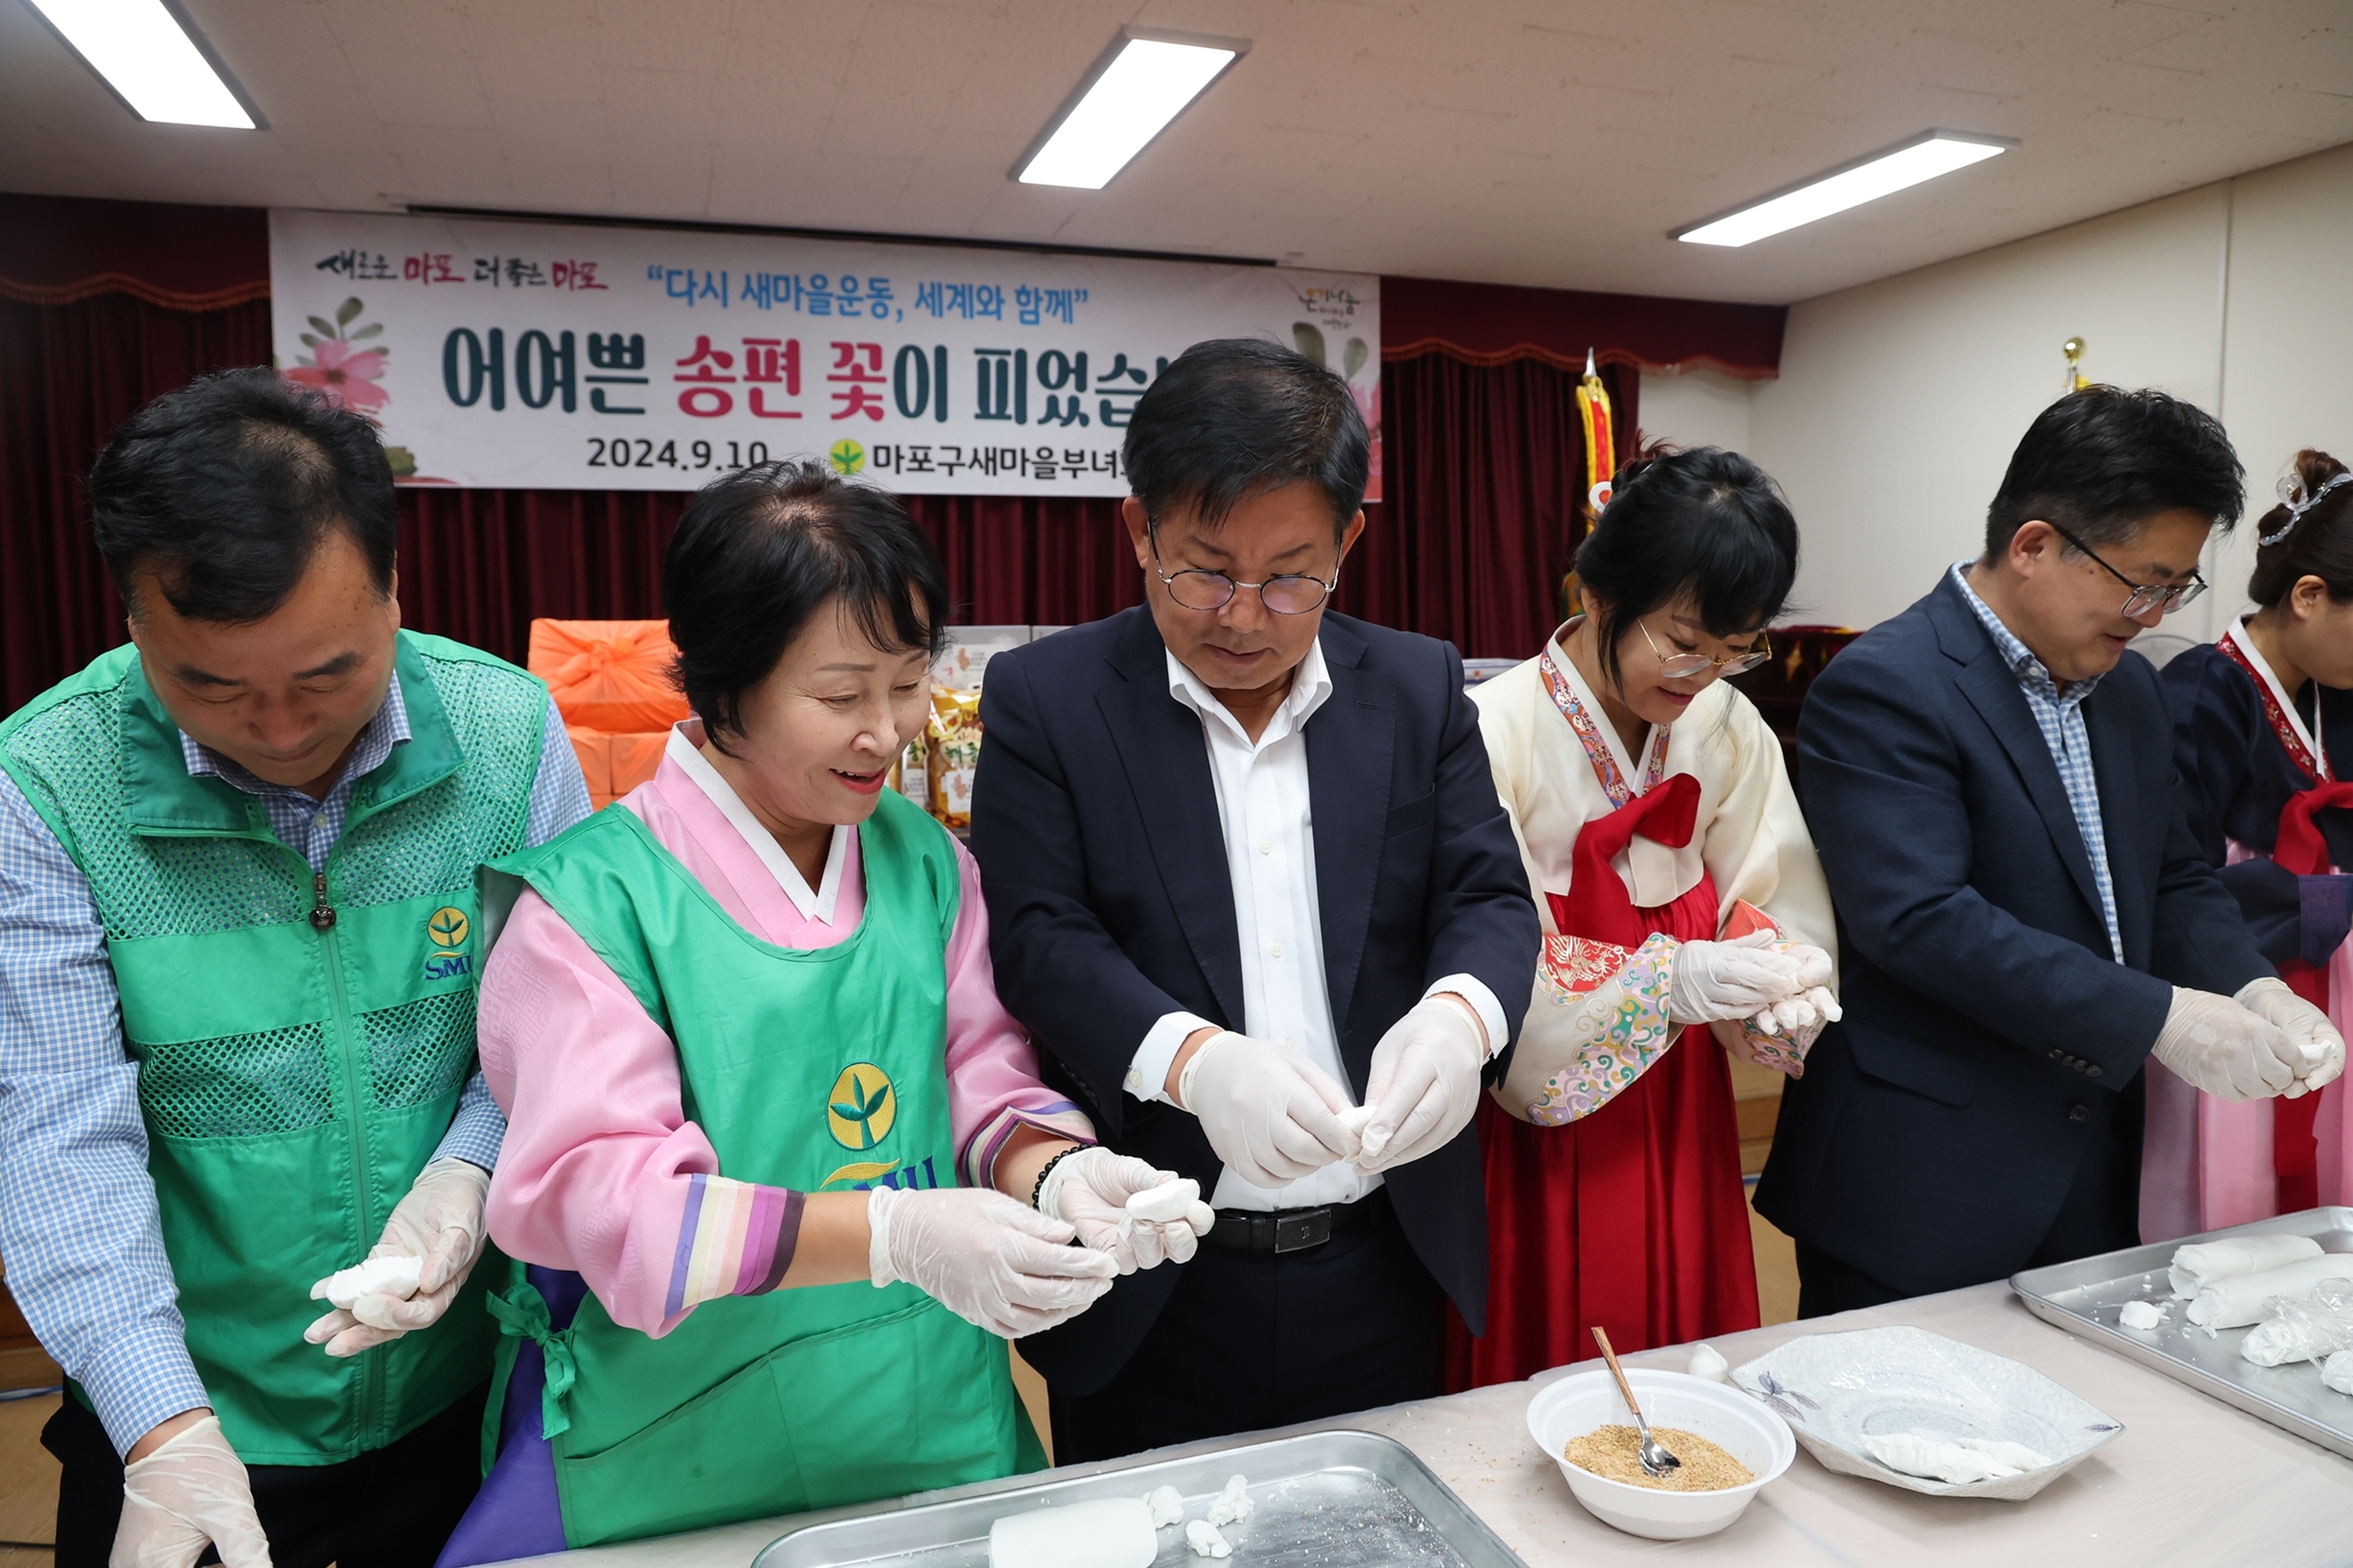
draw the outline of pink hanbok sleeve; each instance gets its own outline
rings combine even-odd
[[[715,1152],[701,1129],[684,1117],[676,1048],[618,978],[537,894],[526,891],[518,902],[483,972],[478,1032],[482,1070],[510,1125],[487,1201],[487,1228],[503,1252],[528,1263],[579,1272],[616,1321],[660,1338],[703,1300],[774,1289],[790,1265],[803,1201],[798,1192],[721,1177]]]
[[[1091,1121],[1075,1103],[1039,1080],[1037,1057],[1025,1030],[1005,1011],[995,990],[985,907],[976,860],[958,843],[955,848],[960,875],[960,905],[946,952],[948,1000],[946,1067],[949,1084],[952,1129],[964,1184],[978,1187],[992,1186],[995,1161],[1016,1131],[1025,1126],[1084,1144],[1097,1142]]]

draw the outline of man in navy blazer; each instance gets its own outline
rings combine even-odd
[[[1471,1112],[1507,1064],[1541,936],[1453,648],[1325,612],[1343,558],[1363,529],[1369,437],[1340,377],[1275,344],[1235,341],[1195,344],[1140,398],[1124,448],[1134,496],[1123,504],[1148,603],[998,656],[987,669],[972,817],[1000,996],[1037,1040],[1048,1077],[1083,1102],[1108,1145],[1198,1181],[1219,1214],[1192,1259],[1126,1276],[1084,1316],[1021,1345],[1050,1384],[1056,1459],[1064,1463],[1342,1413],[1435,1392],[1442,1295],[1481,1327],[1487,1269],[1481,1170]]]
[[[2044,409],[2021,442],[1989,514],[1984,557],[1954,567],[1928,596],[1845,649],[1811,688],[1799,726],[1800,790],[1837,909],[1845,1018],[1823,1034],[1785,1097],[1756,1208],[1797,1240],[1804,1317],[2000,1278],[2018,1271],[2137,1244],[2142,1075],[2146,1058],[2228,1099],[2309,1092],[2341,1071],[2344,1047],[2323,1016],[2279,982],[2187,829],[2157,675],[2126,644],[2205,586],[2196,568],[2210,532],[2241,513],[2240,467],[2219,424],[2201,409],[2160,393],[2095,387]]]

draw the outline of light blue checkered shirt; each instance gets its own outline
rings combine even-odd
[[[44,1348],[84,1387],[119,1451],[163,1419],[208,1401],[186,1351],[169,1262],[162,1243],[134,1065],[124,1055],[119,997],[87,879],[10,777],[0,771],[0,1248],[9,1288]],[[338,782],[324,801],[264,781],[181,736],[189,774],[216,776],[261,801],[278,836],[320,870],[343,828],[353,786],[411,737],[397,676]],[[527,840],[536,846],[589,814],[589,798],[577,759],[552,702],[527,817]],[[478,1071],[469,1082],[438,1154],[494,1166],[505,1125]],[[311,1280],[280,1282],[307,1292]]]
[[[2102,676],[2071,683],[2062,693],[2043,664],[1975,592],[1966,576],[1973,561],[1962,561],[1952,568],[1952,577],[2016,679],[2054,760],[2089,856],[2114,959],[2123,963],[2121,936],[2093,763],[2081,705],[2099,685]]]

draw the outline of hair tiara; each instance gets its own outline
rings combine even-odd
[[[2334,489],[2353,480],[2353,469],[2337,473],[2307,495],[2304,491],[2300,478],[2295,475],[2284,476],[2279,481],[2276,492],[2288,511],[2288,518],[2275,533],[2259,536],[2259,545],[2265,547],[2275,545],[2286,537],[2305,514]]]

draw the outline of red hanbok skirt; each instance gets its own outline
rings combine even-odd
[[[1514,1380],[1597,1354],[1588,1326],[1599,1323],[1621,1352],[1739,1332],[1760,1324],[1749,1213],[1739,1166],[1738,1133],[1726,1055],[1705,1026],[1693,1026],[1642,1076],[1589,1117],[1551,1128],[1520,1122],[1484,1096],[1479,1112],[1490,1245],[1486,1333],[1475,1339],[1450,1305],[1447,1311],[1445,1383],[1449,1391]],[[1716,939],[1720,928],[1716,888],[1705,879],[1670,905],[1639,910],[1649,931],[1686,939]],[[1555,895],[1557,918],[1567,902]]]

